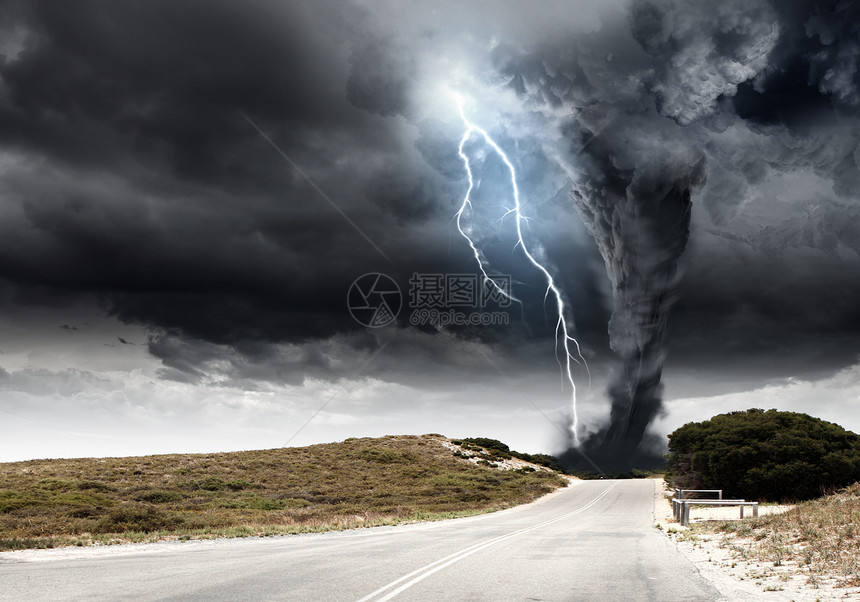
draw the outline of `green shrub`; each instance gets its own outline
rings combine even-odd
[[[37,486],[41,488],[53,491],[64,490],[68,491],[74,488],[75,484],[73,481],[54,478],[45,478],[37,481]]]
[[[498,440],[490,438],[480,437],[476,438],[466,438],[461,441],[452,439],[452,443],[460,444],[463,449],[478,452],[486,449],[486,454],[485,459],[496,460],[505,460],[513,457],[561,472],[562,470],[556,457],[546,454],[530,454],[511,450],[509,446]]]
[[[468,438],[463,440],[475,446],[483,448],[491,455],[501,459],[508,459],[512,457],[511,451],[509,446],[495,439],[479,437],[481,438]]]
[[[44,504],[46,496],[38,494],[34,492],[4,491],[0,491],[0,513],[5,513],[31,506],[38,506]]]
[[[180,492],[172,491],[154,490],[143,493],[136,498],[140,501],[156,504],[176,502],[183,500],[183,496]]]
[[[79,481],[76,485],[79,490],[92,490],[102,492],[113,492],[117,490],[116,486],[109,485],[109,484],[97,481]]]
[[[15,491],[0,491],[0,513],[6,513],[25,508],[32,507],[54,508],[61,507],[77,508],[82,507],[91,507],[100,508],[114,504],[111,500],[100,495],[87,493],[72,493],[36,490],[27,492]]]
[[[380,464],[411,463],[416,459],[415,456],[407,452],[402,452],[394,450],[382,449],[366,449],[359,453],[358,457],[366,461]]]
[[[144,507],[128,504],[124,504],[112,510],[96,524],[95,531],[100,533],[149,532],[164,530],[180,527],[185,521],[182,517],[174,513],[166,512],[150,506]]]
[[[211,507],[231,509],[240,509],[263,510],[268,511],[300,508],[304,508],[313,505],[310,501],[304,499],[294,498],[281,498],[267,497],[252,495],[246,495],[241,497],[222,499],[212,502]]]
[[[561,472],[562,470],[556,457],[546,454],[531,454],[515,452],[512,452],[514,456],[520,459]]]
[[[98,516],[103,512],[102,508],[91,506],[78,506],[68,511],[68,516],[72,518],[90,518]]]
[[[719,415],[700,423],[688,423],[669,435],[668,471],[667,476],[675,486],[687,489],[723,489],[725,497],[739,497],[756,500],[786,501],[810,499],[818,496],[828,488],[843,487],[860,480],[860,436],[831,423],[800,413],[753,409]]]
[[[248,487],[250,484],[243,480],[238,480],[226,481],[222,479],[214,477],[210,477],[199,481],[192,481],[190,484],[193,489],[199,489],[207,491],[220,491],[226,489],[236,491],[244,489]]]
[[[253,496],[222,500],[214,505],[221,508],[240,509],[273,510],[281,510],[288,507],[287,501],[282,499],[277,499]],[[301,500],[306,505],[311,505],[307,501]]]

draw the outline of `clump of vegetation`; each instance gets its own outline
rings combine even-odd
[[[490,438],[467,438],[460,440],[453,440],[452,442],[458,445],[463,449],[469,451],[478,452],[479,456],[490,462],[516,458],[539,465],[561,472],[561,469],[556,458],[547,454],[531,454],[519,452],[510,449],[509,446],[498,440]],[[481,453],[485,453],[487,457],[480,456]]]
[[[852,485],[839,493],[799,504],[785,513],[765,516],[754,519],[716,523],[709,525],[697,525],[696,529],[707,529],[725,534],[722,545],[732,550],[743,559],[770,563],[779,566],[791,561],[812,580],[825,575],[836,575],[841,577],[842,585],[853,586],[860,585],[860,503],[860,483]]]
[[[807,500],[860,480],[860,436],[832,423],[800,413],[753,409],[720,415],[703,422],[686,424],[669,435],[668,471],[667,476],[674,486],[689,489],[723,489],[725,496],[756,500],[785,501]]]
[[[356,439],[308,447],[216,454],[194,454],[100,459],[44,460],[0,464],[0,550],[178,538],[268,535],[340,529],[452,517],[489,511],[528,502],[567,483],[560,475],[545,471],[501,471],[460,461],[451,455],[438,435]]]

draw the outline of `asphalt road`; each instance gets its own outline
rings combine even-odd
[[[106,549],[61,550],[0,555],[0,600],[347,600],[354,601],[389,600],[716,600],[721,596],[653,525],[654,482],[650,480],[581,481],[536,503],[494,514],[442,522],[314,535],[123,546]]]

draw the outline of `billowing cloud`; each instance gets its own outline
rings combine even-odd
[[[412,273],[475,273],[472,257],[454,234],[450,221],[466,187],[456,145],[462,130],[450,93],[462,92],[471,116],[507,148],[519,171],[533,238],[540,242],[571,302],[584,352],[600,373],[617,352],[629,368],[646,347],[652,415],[659,409],[658,380],[664,357],[683,366],[753,366],[762,379],[834,372],[856,362],[860,260],[860,150],[857,3],[830,1],[677,2],[670,0],[543,2],[540,8],[514,0],[494,4],[376,2],[206,3],[135,2],[59,4],[5,0],[0,21],[0,306],[8,316],[35,311],[54,333],[37,339],[47,349],[52,337],[80,335],[79,304],[89,298],[135,334],[118,329],[96,345],[114,344],[159,363],[150,378],[176,386],[255,391],[345,379],[392,336],[394,340],[365,370],[365,376],[396,386],[433,389],[432,373],[469,387],[498,373],[479,352],[486,352],[507,374],[524,377],[553,365],[552,324],[540,281],[513,250],[504,222],[481,221],[489,258],[516,279],[525,309],[507,328],[410,327],[408,310],[388,332],[368,333],[346,310],[346,290],[362,273],[386,271],[406,290]],[[10,376],[20,372],[35,338],[9,325],[0,365]],[[484,198],[504,207],[504,191],[491,169],[482,174]],[[28,369],[64,370],[39,363],[36,353]],[[649,308],[667,318],[648,323]],[[101,370],[108,360],[92,352]]]

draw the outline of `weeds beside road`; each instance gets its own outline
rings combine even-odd
[[[822,576],[834,575],[846,586],[860,586],[860,484],[855,484],[839,493],[799,504],[787,512],[746,520],[715,523],[706,527],[712,532],[724,535],[722,545],[733,550],[742,558],[772,563],[776,567],[790,562],[813,583]]]
[[[692,562],[705,574],[726,586],[725,578],[733,581],[737,587],[751,588],[760,596],[767,592],[780,592],[789,599],[797,601],[833,600],[860,595],[860,483],[855,484],[838,493],[798,504],[779,513],[740,520],[712,520],[692,523],[690,528],[682,527],[669,518],[671,511],[668,506],[662,507],[662,517],[658,517],[658,526],[666,530]]]

